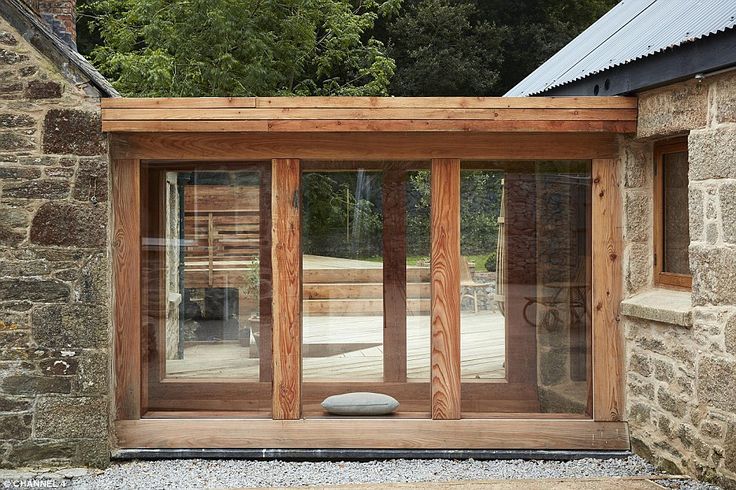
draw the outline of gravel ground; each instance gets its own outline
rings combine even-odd
[[[628,458],[603,460],[591,459],[564,462],[554,461],[496,460],[489,461],[467,460],[396,460],[361,462],[302,462],[192,459],[188,460],[137,461],[114,464],[105,471],[94,475],[68,472],[60,474],[75,478],[65,480],[66,488],[85,489],[183,489],[291,486],[370,483],[547,478],[618,477],[656,475],[655,469],[639,457],[633,456]],[[698,482],[673,479],[657,482],[671,488],[686,490],[704,490],[718,488]],[[47,474],[45,478],[58,475]]]

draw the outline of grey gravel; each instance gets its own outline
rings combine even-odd
[[[192,459],[185,460],[135,461],[114,464],[103,472],[65,479],[66,488],[85,489],[182,489],[257,487],[279,487],[368,483],[386,483],[510,479],[628,477],[655,475],[659,473],[652,466],[636,455],[623,459],[585,459],[573,461],[503,460],[480,461],[476,460],[395,460],[360,462],[302,462]],[[717,487],[690,480],[673,479],[659,481],[668,487],[684,490],[697,490],[716,489]]]

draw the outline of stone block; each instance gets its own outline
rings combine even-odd
[[[89,306],[81,304],[72,304],[68,305],[52,305],[36,308],[32,314],[32,328],[34,339],[40,347],[63,348],[69,347],[82,348],[103,348],[107,346],[108,338],[108,309],[104,306]]]
[[[104,140],[101,131],[101,124],[100,117],[97,113],[70,109],[52,109],[47,112],[44,122],[43,137],[43,148],[45,153],[56,154],[72,154],[82,156],[91,156],[103,154],[105,150]]]
[[[17,415],[4,415],[0,416],[0,440],[24,440],[29,438],[32,432],[30,415]]]
[[[28,84],[25,91],[25,97],[32,99],[41,99],[60,98],[62,94],[62,86],[58,83],[53,81],[31,80]]]
[[[6,300],[23,300],[48,303],[63,302],[68,301],[70,294],[70,290],[68,286],[59,281],[39,279],[24,278],[22,279],[0,279],[0,298]]]
[[[650,423],[649,422],[651,414],[651,408],[645,404],[639,403],[634,403],[629,409],[628,418],[629,422],[639,425]]]
[[[0,396],[0,412],[21,412],[30,410],[32,407],[32,398],[21,398],[4,396]]]
[[[14,93],[20,92],[23,88],[23,83],[15,80],[9,81],[0,81],[0,98],[8,98],[6,97],[2,97],[3,95],[8,94],[14,95]]]
[[[9,132],[0,132],[0,151],[12,151],[31,150],[36,147],[36,142],[34,137],[20,132]]]
[[[652,257],[651,248],[648,243],[631,243],[626,246],[624,253],[624,260],[625,268],[624,272],[626,291],[629,295],[635,293],[645,288],[651,283],[652,265]]]
[[[103,248],[106,242],[107,210],[102,206],[97,206],[90,204],[59,202],[50,202],[44,204],[38,211],[34,217],[31,225],[30,238],[32,243],[43,245],[66,246],[88,248]]]
[[[48,167],[44,169],[44,174],[46,177],[71,179],[74,176],[75,170],[73,167]]]
[[[700,359],[697,377],[697,385],[698,399],[700,403],[705,403],[712,407],[731,412],[736,411],[736,362],[724,358],[708,357]]]
[[[68,196],[70,189],[70,183],[66,180],[46,179],[41,180],[25,181],[5,184],[3,190],[3,196],[8,197],[24,199],[62,199]]]
[[[624,235],[626,240],[632,242],[647,242],[651,231],[651,201],[648,193],[644,192],[628,191],[625,195],[624,211],[625,219]]]
[[[649,358],[637,353],[630,356],[629,363],[629,369],[645,377],[649,377],[653,372],[653,367],[651,362]]]
[[[41,174],[40,170],[36,168],[24,167],[0,167],[0,180],[13,180],[24,179],[28,180],[40,178]]]
[[[92,256],[84,263],[80,269],[75,270],[78,276],[75,292],[78,297],[80,302],[91,304],[107,304],[110,296],[110,291],[108,283],[108,261],[105,255],[97,254]]]
[[[106,400],[102,398],[80,397],[49,397],[40,399],[37,403],[35,429],[35,436],[39,438],[62,439],[72,438],[77,439],[106,439],[108,421]]]
[[[686,401],[679,398],[672,394],[669,388],[661,386],[657,391],[657,400],[661,408],[665,411],[679,418],[684,417],[686,413],[687,407]]]
[[[649,182],[650,169],[652,168],[652,144],[637,142],[628,139],[620,143],[623,147],[624,187],[628,189],[635,188],[643,188],[647,186]]]
[[[40,371],[45,375],[53,376],[56,375],[72,375],[77,373],[79,366],[79,361],[75,358],[48,358],[40,361],[39,366]]]
[[[10,113],[6,112],[4,113],[0,113],[0,128],[18,128],[31,127],[35,126],[36,122],[34,118],[28,114],[16,113]]]
[[[79,168],[72,196],[75,200],[88,201],[103,202],[107,200],[108,181],[108,165],[106,159],[81,158],[79,164]]]
[[[713,84],[714,94],[714,99],[710,107],[714,114],[710,114],[710,119],[718,123],[736,122],[736,78],[731,74],[726,74],[721,77]]]
[[[703,241],[704,225],[704,208],[703,204],[705,196],[702,188],[696,184],[691,183],[689,187],[689,230],[691,242]]]
[[[730,424],[728,428],[724,446],[724,457],[723,462],[725,469],[733,473],[736,473],[736,424]]]
[[[54,393],[61,394],[69,394],[71,391],[71,379],[66,377],[48,377],[29,374],[19,374],[5,377],[2,381],[2,388],[6,393],[14,395],[23,395],[32,396],[40,394],[50,394]]]
[[[640,293],[623,301],[621,305],[621,314],[628,316],[663,323],[689,327],[693,324],[692,318],[691,297],[690,293],[681,291],[659,289],[655,289]]]
[[[8,458],[14,464],[17,466],[36,465],[40,462],[47,462],[44,466],[49,464],[53,465],[56,461],[66,465],[75,457],[77,450],[76,445],[66,441],[48,441],[36,439],[14,446]]]
[[[639,95],[639,108],[637,137],[641,138],[650,137],[659,137],[679,134],[692,129],[705,127],[707,123],[708,98],[708,91],[705,85],[690,81],[643,93]]]
[[[734,314],[729,317],[725,323],[724,330],[725,345],[726,351],[732,355],[736,356],[736,314]]]
[[[704,180],[711,179],[736,178],[736,166],[734,162],[736,158],[736,127],[729,126],[712,129],[693,131],[689,135],[688,146],[690,166],[689,175],[690,180]]]
[[[111,458],[109,443],[105,440],[85,440],[78,445],[77,452],[74,459],[75,464],[80,465],[97,468],[107,468],[110,464],[110,456]]]
[[[0,48],[0,66],[5,65],[14,65],[28,60],[28,56],[11,51],[6,49]]]
[[[689,251],[690,267],[693,275],[692,294],[692,301],[694,306],[711,305],[731,305],[736,304],[736,248],[724,247],[716,247],[701,245],[691,245]]]
[[[103,395],[107,393],[109,388],[109,358],[106,350],[85,350],[83,354],[80,358],[80,362],[78,376],[78,391],[84,395]]]
[[[18,42],[17,38],[11,33],[7,31],[0,31],[0,44],[8,46],[15,46],[19,43]]]
[[[736,245],[736,180],[731,180],[721,185],[719,189],[721,219],[721,223],[723,231],[723,240],[728,243]]]
[[[675,369],[672,363],[664,361],[656,358],[653,362],[654,366],[654,375],[656,380],[662,381],[666,381],[671,382],[675,377]]]

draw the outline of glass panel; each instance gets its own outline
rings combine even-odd
[[[303,386],[305,415],[326,415],[318,404],[327,396],[344,393],[366,391],[390,394],[400,402],[399,412],[428,417],[429,409],[429,188],[429,171],[411,171],[412,164],[395,165],[377,162],[302,162],[306,170],[302,178],[303,316]]]
[[[269,192],[263,193],[261,189],[270,189],[269,172],[267,165],[247,165],[201,169],[191,165],[168,165],[148,164],[143,166],[142,222],[143,248],[142,275],[143,286],[142,299],[143,327],[148,333],[147,366],[151,399],[157,399],[160,380],[174,381],[227,379],[248,382],[270,381],[270,225]],[[229,404],[215,396],[204,402],[209,408],[246,410],[254,404]],[[201,383],[195,398],[206,400],[214,385]],[[193,408],[182,402],[182,409]]]
[[[493,412],[569,413],[587,416],[590,412],[590,224],[590,162],[463,162],[461,177],[461,345],[462,407],[465,415]]]
[[[690,275],[688,249],[689,243],[688,180],[688,157],[687,152],[677,152],[663,155],[663,181],[664,201],[663,205],[664,219],[664,248],[663,271]]]

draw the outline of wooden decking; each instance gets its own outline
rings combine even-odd
[[[303,320],[304,337],[303,380],[308,381],[326,380],[331,381],[378,381],[382,380],[383,358],[382,333],[383,325],[381,316],[305,316]],[[504,378],[504,317],[498,313],[481,312],[462,314],[461,356],[462,379],[483,379]],[[249,349],[234,343],[202,344],[185,348],[183,360],[167,360],[167,376],[179,378],[237,378],[257,380],[259,359],[248,357]],[[408,376],[410,380],[428,381],[430,369],[430,332],[429,315],[408,316],[407,349]]]

